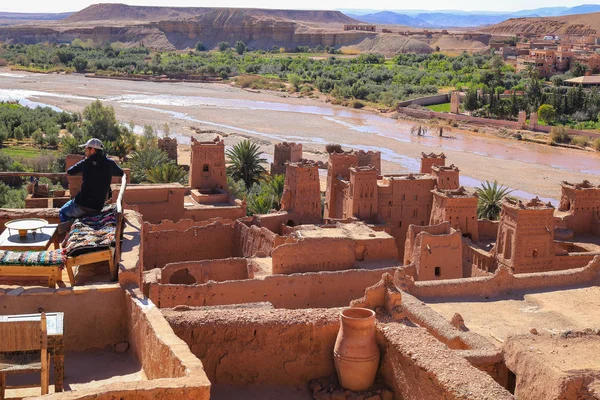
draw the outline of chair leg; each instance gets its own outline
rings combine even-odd
[[[56,273],[54,270],[52,274],[48,276],[48,287],[51,288],[55,288],[56,284]]]
[[[6,379],[6,375],[4,373],[0,373],[0,400],[4,400],[5,398]]]
[[[43,395],[48,394],[49,388],[49,369],[48,354],[47,349],[42,349],[41,352],[41,394]]]
[[[69,279],[71,286],[74,286],[75,282],[73,271],[71,263],[70,263],[68,259],[67,262],[65,264],[69,278]]]
[[[112,257],[108,259],[109,267],[111,278],[112,281],[116,281],[117,279],[117,268],[115,264],[114,259],[113,257]]]

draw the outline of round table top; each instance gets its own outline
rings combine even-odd
[[[19,219],[10,221],[5,223],[5,227],[9,229],[20,230],[34,230],[42,228],[48,225],[48,221],[43,219],[35,218],[26,218],[24,219]]]

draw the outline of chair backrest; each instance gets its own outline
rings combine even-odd
[[[12,321],[0,322],[0,352],[28,351],[44,349],[47,345],[47,326],[45,312],[41,316],[41,321]]]
[[[124,218],[123,199],[124,193],[126,189],[127,183],[127,176],[124,174],[121,181],[121,185],[118,196],[116,201],[117,215],[117,225],[115,235],[116,246],[114,256],[114,264],[118,268],[121,257],[121,237],[124,227]]]

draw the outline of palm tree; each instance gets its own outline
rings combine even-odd
[[[265,183],[268,187],[273,197],[273,208],[279,209],[284,189],[285,175],[282,174],[278,175],[270,176],[265,179]]]
[[[129,165],[131,169],[132,181],[135,183],[143,182],[148,180],[147,175],[147,171],[159,165],[168,163],[169,161],[168,155],[163,151],[155,147],[148,147],[141,150],[134,152]]]
[[[443,137],[443,135],[444,131],[448,131],[447,132],[452,130],[452,126],[447,122],[439,119],[434,119],[429,125],[430,128],[435,131],[438,131],[439,135],[439,137]]]
[[[483,219],[495,220],[499,219],[501,208],[501,202],[504,197],[513,191],[508,189],[508,188],[498,184],[497,181],[492,182],[486,181],[482,183],[481,188],[476,188],[476,192],[478,196],[478,204],[477,208],[478,218]]]
[[[243,180],[247,188],[251,187],[261,179],[262,175],[266,173],[265,169],[260,163],[266,163],[266,159],[260,158],[261,152],[258,145],[246,139],[237,144],[226,152],[230,164],[227,168],[227,173],[235,180]]]
[[[411,128],[411,134],[417,134],[417,136],[423,136],[428,132],[429,128],[426,124],[422,123],[415,123]]]
[[[164,164],[158,165],[147,171],[146,174],[148,181],[152,183],[160,183],[183,182],[187,173],[178,165],[172,162],[169,162]]]

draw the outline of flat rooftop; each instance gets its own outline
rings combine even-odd
[[[499,347],[509,334],[528,333],[534,328],[539,332],[557,333],[567,330],[581,330],[600,326],[600,286],[590,286],[556,290],[524,293],[515,293],[509,296],[501,296],[489,299],[473,298],[454,299],[450,301],[432,298],[422,300],[433,309],[448,320],[452,319],[454,313],[459,313],[464,319],[467,328],[483,336]]]

